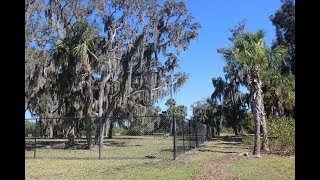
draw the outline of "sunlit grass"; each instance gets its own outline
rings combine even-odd
[[[173,158],[172,150],[173,152],[172,137],[165,138],[149,136],[140,136],[134,137],[120,136],[113,139],[104,139],[105,148],[101,150],[101,158],[107,159],[109,158],[113,159],[118,158],[122,158],[124,159],[129,158],[133,159],[136,158],[144,158],[147,156],[151,156],[155,158],[168,159]],[[95,159],[99,157],[99,151],[95,150],[89,151],[90,150],[60,149],[49,148],[51,149],[38,148],[36,151],[36,158],[47,158],[70,159]],[[25,151],[25,158],[34,158],[34,151]]]
[[[260,180],[280,180],[278,179],[285,180],[291,180],[295,179],[295,164],[293,156],[273,156],[269,157],[255,158],[249,158],[239,159],[225,167],[226,172],[228,173],[231,179],[244,179],[251,180],[257,179],[258,176]]]
[[[246,151],[250,151],[249,147],[240,142],[231,141],[227,139],[210,141],[182,155],[178,156],[176,160],[172,160],[172,139],[166,138],[153,137],[139,137],[135,138],[123,137],[109,140],[105,140],[107,145],[113,142],[113,146],[106,147],[102,152],[102,159],[98,160],[98,150],[91,151],[85,150],[68,150],[64,149],[56,150],[51,149],[43,150],[37,150],[37,158],[33,160],[33,151],[27,152],[28,156],[25,161],[25,165],[26,179],[196,179],[196,177],[209,172],[203,165],[211,162],[218,158]],[[276,157],[264,157],[259,159],[247,158],[240,158],[222,167],[231,179],[255,179],[259,176],[259,179],[293,179],[294,175],[294,158],[290,157]],[[146,158],[146,156],[155,156],[153,159]]]

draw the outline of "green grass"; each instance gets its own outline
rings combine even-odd
[[[166,138],[149,136],[117,136],[113,139],[104,140],[104,144],[108,147],[102,150],[101,157],[105,159],[114,159],[119,158],[124,159],[128,158],[133,159],[145,158],[145,156],[152,156],[161,159],[172,159],[173,157],[172,153],[173,149],[172,144],[172,138],[170,137]],[[36,150],[36,158],[48,158],[71,159],[95,159],[99,157],[98,150],[93,151],[74,149],[54,149],[56,148],[48,149],[40,148]],[[31,151],[26,151],[25,156],[27,158],[33,158],[35,152]]]
[[[208,173],[208,170],[203,165],[217,158],[245,151],[249,151],[248,146],[238,142],[231,141],[230,139],[210,141],[195,149],[190,152],[181,155],[174,161],[172,160],[172,152],[169,151],[172,146],[172,140],[170,139],[147,137],[139,137],[135,139],[120,137],[107,141],[108,147],[104,149],[102,155],[103,159],[97,159],[98,151],[78,150],[53,150],[53,149],[37,151],[37,158],[33,160],[33,151],[26,152],[25,169],[26,175],[26,179],[193,179],[202,174]],[[271,179],[275,177],[278,179],[291,179],[294,175],[294,159],[286,157],[275,157],[275,159],[270,158],[252,159],[239,159],[232,163],[225,166],[225,170],[231,177],[231,179],[246,179],[255,178],[260,175],[265,179]],[[157,157],[153,159],[144,158],[149,155]],[[257,169],[247,169],[252,166],[258,167]],[[278,171],[279,176],[275,176],[274,171]],[[257,172],[250,172],[250,170],[254,170]],[[122,157],[125,159],[118,159]]]
[[[230,179],[244,179],[251,180],[257,179],[258,176],[260,180],[277,180],[279,179],[284,180],[291,179],[295,179],[295,175],[294,171],[295,165],[294,160],[294,156],[283,156],[285,157],[277,156],[270,156],[272,157],[253,158],[241,159],[237,160],[233,163],[226,166],[225,171],[230,175]]]

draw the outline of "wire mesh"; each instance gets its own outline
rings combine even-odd
[[[202,144],[205,140],[206,129],[204,124],[177,116],[174,118],[170,116],[163,116],[150,116],[124,117],[116,116],[108,118],[99,118],[95,117],[89,118],[34,118],[25,120],[25,158],[41,158],[64,159],[163,159],[171,159]],[[176,132],[176,141],[174,141],[174,135]],[[91,143],[88,143],[89,140],[91,136]],[[174,129],[174,122],[176,122],[176,126]],[[175,145],[176,151],[173,150]]]

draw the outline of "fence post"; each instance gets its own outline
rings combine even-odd
[[[189,125],[189,130],[188,128],[189,134],[189,141],[190,151],[192,149],[191,138],[191,120],[187,121],[189,122],[188,127]]]
[[[175,161],[176,157],[176,122],[174,114],[173,115],[173,136],[174,134],[173,141],[173,158]]]
[[[184,133],[185,127],[184,129],[185,125],[185,121],[184,123],[185,119],[183,117],[182,122],[182,129],[183,143],[183,150],[185,153],[185,138]]]
[[[195,126],[195,135],[196,143],[196,147],[200,146],[199,145],[198,142],[199,144],[198,139],[198,132],[197,127],[198,123],[197,125],[198,122],[197,121],[193,121],[195,122],[194,128]]]
[[[101,159],[101,139],[102,127],[103,129],[102,124],[102,119],[103,118],[99,117],[98,116],[100,125],[97,127],[101,128],[99,130],[98,140],[99,138],[99,159]]]
[[[34,158],[36,158],[36,153],[37,141],[36,137],[37,135],[37,118],[35,118],[36,122],[35,120],[35,126],[34,135],[35,139],[34,146]]]

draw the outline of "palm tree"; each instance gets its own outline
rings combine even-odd
[[[70,99],[64,97],[67,96],[62,96],[67,105],[76,103],[73,101],[75,97],[76,91],[80,91],[82,90],[77,88],[82,85],[81,81],[84,81],[84,87],[82,87],[84,91],[84,95],[80,94],[84,103],[84,114],[87,118],[86,119],[86,134],[88,146],[89,150],[91,148],[92,140],[91,136],[92,118],[92,110],[93,96],[91,82],[92,76],[92,72],[90,63],[89,59],[95,60],[96,56],[92,52],[93,47],[96,43],[96,39],[92,30],[87,22],[79,22],[67,30],[66,36],[63,40],[58,40],[53,48],[53,56],[57,64],[57,68],[61,68],[62,70],[61,78],[66,78],[66,82],[60,81],[57,82],[62,84],[59,86],[64,89],[62,93],[70,92]],[[80,73],[78,70],[78,63],[81,67]],[[70,117],[73,113],[71,114],[67,112]]]
[[[243,77],[238,76],[242,74],[242,71],[238,71],[237,72],[235,68],[230,67],[230,63],[225,68],[225,72],[227,72],[226,77],[227,81],[224,81],[221,77],[212,79],[212,83],[215,88],[215,90],[212,95],[211,98],[212,100],[217,101],[217,100],[221,101],[221,105],[223,112],[227,125],[228,126],[233,128],[236,136],[237,135],[238,135],[240,131],[241,126],[240,125],[241,120],[242,122],[244,112],[245,110],[245,94],[241,93],[239,90],[239,86],[242,81],[243,81]]]
[[[236,61],[244,66],[244,68],[249,69],[250,80],[247,86],[250,92],[251,104],[251,109],[253,113],[254,117],[255,127],[255,139],[253,153],[256,157],[260,157],[260,125],[262,125],[263,137],[263,149],[268,151],[268,142],[266,124],[262,93],[262,89],[261,88],[262,84],[260,76],[261,70],[267,66],[269,59],[275,55],[278,57],[282,56],[284,52],[280,47],[276,53],[270,53],[266,47],[264,40],[264,31],[260,30],[255,33],[248,32],[244,32],[237,34],[237,36],[231,40],[233,43],[233,47],[226,48],[222,48],[218,49],[218,52],[223,54],[226,60]]]

